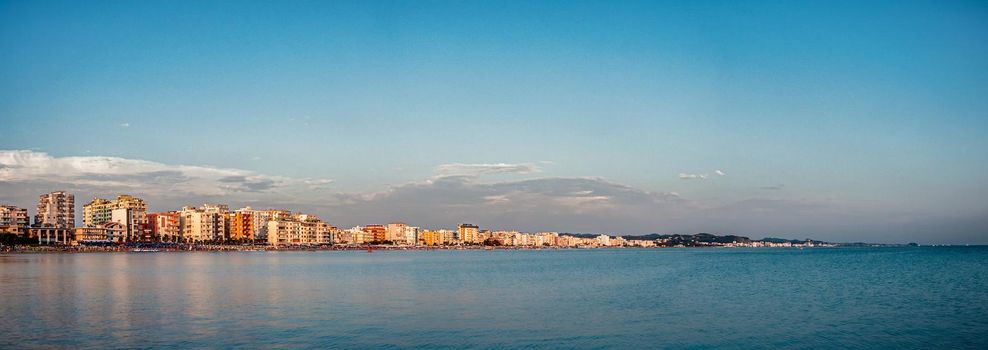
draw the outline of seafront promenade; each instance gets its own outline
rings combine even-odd
[[[97,253],[101,252],[110,253],[118,252],[133,253],[164,252],[187,252],[191,251],[208,252],[249,252],[272,251],[407,251],[417,250],[421,251],[442,250],[556,250],[579,249],[605,249],[644,248],[638,247],[602,247],[594,248],[572,247],[560,247],[556,246],[546,247],[510,246],[405,246],[383,245],[345,245],[289,246],[249,245],[201,245],[176,244],[172,245],[125,245],[91,246],[84,245],[70,246],[49,246],[45,245],[31,246],[0,246],[0,253]]]
[[[531,250],[574,250],[623,249],[651,249],[686,248],[756,248],[737,246],[661,246],[647,247],[625,246],[591,247],[573,247],[551,246],[536,247],[530,246],[481,246],[475,245],[453,246],[406,246],[384,245],[320,245],[316,246],[308,245],[286,246],[252,245],[193,245],[189,244],[157,245],[118,245],[96,246],[87,245],[65,246],[38,245],[30,246],[0,246],[0,254],[61,254],[84,253],[144,253],[167,252],[281,252],[349,251],[366,251],[370,253],[377,251],[418,251],[493,250],[508,251]],[[809,247],[800,246],[784,247],[756,247],[761,248],[801,249],[806,248],[835,248],[837,245],[818,245]],[[900,245],[874,245],[875,247],[882,246],[902,246]]]

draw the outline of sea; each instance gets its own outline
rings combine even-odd
[[[367,251],[0,254],[0,349],[264,349],[268,348],[355,349],[988,349],[988,247],[880,247],[876,248],[640,249]]]

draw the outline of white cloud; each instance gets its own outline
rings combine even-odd
[[[46,153],[27,150],[0,150],[0,181],[14,183],[47,183],[79,187],[96,192],[133,191],[149,194],[195,196],[220,196],[243,192],[258,193],[269,192],[276,189],[288,191],[295,189],[323,187],[332,181],[323,179],[296,179],[285,177],[264,175],[240,169],[185,165],[173,165],[144,160],[102,156],[55,157]]]
[[[452,163],[450,164],[443,164],[436,167],[434,172],[437,177],[458,176],[476,176],[492,174],[527,174],[541,171],[538,167],[533,164],[526,163],[518,164],[499,163],[487,164],[474,164]]]
[[[334,181],[329,179],[306,179],[301,182],[307,185],[311,189],[324,189],[329,187]]]
[[[704,174],[696,174],[680,173],[678,178],[685,180],[703,180],[707,179],[708,175]]]
[[[711,178],[710,174],[683,173],[682,173],[679,173],[679,178],[683,180],[706,180]],[[714,170],[714,174],[718,176],[726,176],[726,173],[720,170]]]
[[[130,123],[126,122],[125,123],[121,123],[120,126],[125,128],[130,127]]]

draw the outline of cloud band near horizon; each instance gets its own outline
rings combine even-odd
[[[148,200],[152,210],[161,211],[205,203],[225,203],[233,206],[274,207],[316,214],[341,227],[398,221],[431,228],[453,227],[460,222],[473,222],[492,229],[513,229],[525,231],[595,232],[619,235],[657,233],[685,233],[706,232],[740,234],[756,238],[771,236],[847,241],[899,242],[906,240],[927,243],[944,242],[918,228],[936,227],[934,223],[965,222],[976,229],[960,236],[969,243],[985,239],[977,229],[988,226],[982,219],[965,217],[917,217],[911,213],[886,212],[875,208],[859,208],[835,202],[769,197],[758,197],[730,202],[705,201],[683,197],[674,191],[650,191],[596,177],[528,177],[510,180],[489,180],[489,176],[503,174],[526,176],[540,173],[539,167],[533,164],[486,163],[482,164],[451,163],[435,166],[433,177],[368,192],[349,192],[338,189],[332,180],[323,178],[295,178],[257,173],[249,170],[195,165],[172,165],[146,160],[98,156],[57,157],[31,150],[2,150],[0,154],[0,201],[32,209],[39,194],[64,189],[76,194],[78,212],[90,196],[111,197],[125,192]],[[900,233],[894,236],[881,236],[890,227]],[[716,170],[714,175],[725,176],[724,172]]]

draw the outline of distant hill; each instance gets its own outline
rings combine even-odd
[[[581,238],[593,238],[598,236],[601,234],[583,233],[560,233],[560,235],[564,235],[576,237]]]
[[[740,243],[745,242],[751,242],[751,238],[747,237],[734,235],[728,235],[720,236],[708,233],[686,234],[656,234],[632,236],[623,236],[624,239],[635,240],[650,240],[663,239],[668,241],[672,244],[681,243],[729,243],[736,242]]]
[[[789,239],[768,237],[758,240],[753,240],[749,237],[736,235],[718,235],[707,233],[685,234],[665,234],[653,233],[644,235],[626,235],[621,237],[628,240],[655,240],[659,239],[666,240],[666,244],[671,246],[676,245],[682,245],[686,246],[714,244],[762,242],[803,244],[809,241],[815,244],[832,244],[824,241],[808,239]],[[561,233],[561,234],[584,238],[593,238],[600,234],[578,233]]]
[[[830,242],[821,241],[817,240],[809,239],[789,239],[777,238],[767,237],[760,240],[760,241],[774,243],[787,243],[785,242],[794,243],[804,243],[809,241],[815,244],[830,244]]]

